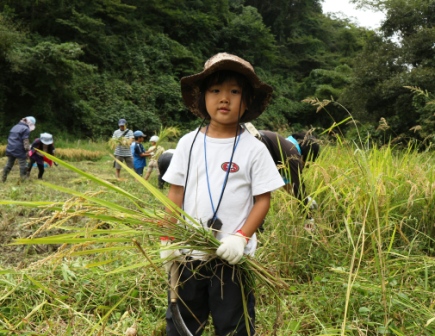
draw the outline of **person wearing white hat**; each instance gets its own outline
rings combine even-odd
[[[32,116],[27,116],[29,117],[22,118],[17,125],[14,126],[10,131],[8,138],[8,143],[6,149],[6,155],[8,159],[7,163],[3,170],[2,178],[2,182],[6,182],[8,175],[13,167],[16,160],[20,161],[19,162],[20,170],[20,179],[23,180],[27,178],[26,170],[27,172],[26,161],[27,157],[30,146],[29,138],[30,132],[35,129],[36,119]]]
[[[43,175],[45,171],[44,163],[46,163],[51,167],[53,162],[46,157],[43,153],[37,151],[36,149],[44,152],[54,156],[55,154],[55,150],[54,143],[52,134],[48,133],[41,133],[39,138],[37,138],[33,141],[29,155],[30,161],[27,168],[27,175],[29,178],[32,167],[36,163],[39,171],[38,175],[38,179],[42,179]]]
[[[159,174],[160,176],[158,165],[158,160],[161,154],[165,151],[164,147],[158,145],[159,138],[157,135],[153,135],[150,139],[150,142],[152,146],[146,151],[146,154],[150,155],[150,161],[148,165],[147,172],[145,176],[145,180],[148,180],[153,170],[156,170],[158,176]]]

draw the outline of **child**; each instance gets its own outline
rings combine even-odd
[[[29,154],[30,161],[28,165],[27,171],[27,175],[29,178],[33,164],[36,162],[39,171],[38,175],[38,179],[42,179],[45,170],[44,167],[44,162],[51,166],[52,165],[52,161],[45,157],[43,153],[38,152],[34,149],[38,149],[49,154],[54,155],[55,149],[53,143],[53,136],[48,133],[40,133],[40,138],[36,138],[32,144]]]
[[[146,153],[151,156],[150,161],[148,165],[147,172],[144,180],[148,180],[154,168],[159,176],[160,172],[159,174],[158,164],[158,160],[160,156],[164,151],[165,149],[161,146],[156,144],[159,140],[159,138],[157,135],[153,135],[150,139],[151,144],[152,146],[148,149]]]
[[[168,197],[176,204],[206,228],[212,225],[217,239],[221,242],[214,258],[200,253],[188,254],[180,269],[178,293],[180,298],[179,310],[186,325],[194,335],[201,335],[210,313],[213,319],[216,335],[253,335],[255,318],[253,293],[246,284],[246,276],[240,268],[235,266],[245,254],[254,255],[257,243],[255,232],[269,210],[271,192],[283,186],[283,181],[266,147],[249,133],[242,130],[239,124],[256,118],[264,111],[271,97],[273,88],[259,80],[250,63],[234,55],[220,52],[207,61],[202,72],[181,79],[181,87],[184,103],[194,114],[208,121],[208,125],[186,135],[180,139],[170,165],[163,179],[170,184]],[[178,335],[169,309],[167,315],[167,335]],[[245,320],[243,297],[247,299],[248,315]],[[162,257],[168,255],[162,251]]]
[[[3,170],[2,178],[2,182],[6,182],[8,174],[9,174],[17,158],[19,163],[20,169],[20,176],[21,182],[27,178],[26,171],[27,171],[26,164],[27,154],[29,150],[30,146],[29,139],[30,132],[35,129],[36,118],[29,116],[20,120],[20,122],[11,129],[8,138],[8,143],[6,149],[6,155],[8,159],[7,163]]]
[[[146,165],[146,158],[150,154],[146,154],[144,148],[142,144],[146,135],[142,132],[142,131],[138,130],[133,133],[134,137],[134,141],[131,146],[131,150],[133,157],[133,164],[135,172],[142,177],[144,168]]]

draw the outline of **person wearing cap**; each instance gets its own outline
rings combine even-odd
[[[150,154],[145,153],[145,150],[142,144],[146,136],[142,131],[138,130],[133,133],[134,135],[134,141],[131,146],[131,152],[133,156],[133,163],[134,169],[137,174],[141,176],[143,176],[143,172],[144,168],[146,165],[146,157],[150,155]]]
[[[156,170],[157,174],[160,175],[158,167],[158,160],[161,154],[165,151],[164,147],[158,145],[159,138],[157,135],[153,135],[150,139],[151,146],[146,152],[147,155],[150,155],[150,160],[147,168],[147,172],[144,180],[148,180],[153,170]]]
[[[44,152],[54,156],[55,154],[55,149],[53,141],[53,136],[49,133],[41,133],[39,138],[36,138],[33,142],[29,154],[30,161],[27,168],[27,176],[29,177],[33,166],[36,162],[38,169],[38,179],[42,179],[43,175],[45,171],[44,163],[46,163],[51,167],[53,162],[46,157],[43,153],[37,151],[37,149]]]
[[[134,134],[131,130],[127,128],[127,123],[125,119],[119,119],[118,123],[119,129],[115,130],[112,137],[113,138],[121,140],[126,140],[124,143],[120,141],[120,143],[116,146],[114,154],[115,158],[119,161],[114,162],[114,166],[116,171],[116,178],[120,180],[120,175],[121,165],[117,162],[124,162],[129,168],[133,169],[133,159],[130,147],[131,143],[134,138]],[[120,139],[124,137],[126,139]]]
[[[8,174],[9,174],[16,160],[18,160],[20,168],[20,179],[23,180],[27,178],[27,168],[26,161],[28,153],[30,146],[29,138],[30,132],[35,129],[36,120],[33,116],[29,116],[20,120],[18,124],[12,127],[9,134],[8,139],[8,143],[6,149],[6,155],[8,159],[7,163],[3,170],[2,178],[2,182],[6,182]]]
[[[240,57],[226,53],[220,53],[207,60],[201,73],[181,78],[181,88],[183,101],[190,111],[204,120],[199,128],[181,138],[163,179],[171,185],[167,196],[197,222],[193,225],[201,225],[212,232],[220,244],[213,256],[200,251],[168,249],[171,240],[161,236],[161,256],[166,271],[170,269],[172,260],[182,254],[186,254],[179,264],[179,308],[182,318],[193,335],[201,335],[211,314],[216,335],[255,335],[254,290],[247,281],[248,276],[238,264],[245,254],[253,257],[257,244],[256,232],[270,208],[271,192],[282,187],[284,183],[265,145],[240,127],[240,123],[248,122],[258,117],[266,108],[272,95],[273,88],[260,80],[251,64]],[[166,315],[167,335],[174,336],[178,334],[169,308]],[[176,225],[172,212],[168,207],[166,220]]]

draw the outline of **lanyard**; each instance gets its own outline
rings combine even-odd
[[[231,156],[228,168],[227,169],[221,192],[218,203],[216,209],[215,209],[211,193],[210,183],[209,178],[207,161],[207,157],[206,136],[207,138],[208,125],[207,125],[204,137],[204,153],[205,165],[207,184],[210,201],[213,213],[212,222],[210,223],[213,223],[217,218],[217,212],[219,208],[224,192],[228,179],[230,170],[231,170],[233,158],[234,154],[240,139],[241,133],[240,134],[238,130],[238,135],[236,134],[237,139],[235,139]],[[221,228],[216,228],[219,229]]]

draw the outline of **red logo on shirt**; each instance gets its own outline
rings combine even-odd
[[[230,173],[234,173],[240,170],[239,166],[237,164],[233,162],[231,165],[231,169],[229,171]],[[223,171],[227,172],[230,165],[230,163],[228,162],[226,162],[222,164],[221,167]]]

